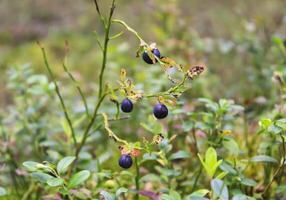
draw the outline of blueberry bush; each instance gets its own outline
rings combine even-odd
[[[286,34],[276,34],[267,29],[267,23],[263,24],[266,39],[262,39],[256,34],[252,23],[245,24],[247,34],[234,35],[234,42],[218,40],[215,46],[209,40],[200,38],[194,30],[191,35],[185,35],[181,29],[186,25],[177,24],[176,9],[177,1],[166,2],[158,12],[163,13],[158,18],[167,22],[155,30],[164,33],[157,43],[145,41],[143,34],[128,24],[129,19],[121,20],[116,15],[120,0],[101,1],[93,0],[92,5],[97,17],[98,30],[93,31],[93,38],[82,46],[89,46],[91,41],[97,45],[93,68],[97,71],[91,80],[83,81],[81,73],[73,71],[71,66],[80,61],[87,63],[83,54],[91,55],[86,50],[75,60],[73,52],[78,41],[70,41],[68,37],[55,47],[43,40],[34,41],[42,70],[30,64],[21,64],[5,69],[4,89],[8,91],[11,103],[0,109],[0,199],[15,199],[74,200],[78,199],[135,200],[239,200],[272,199],[282,200],[286,198],[286,118],[285,114],[286,76]],[[236,58],[239,67],[248,69],[216,74],[212,61],[218,62],[218,57],[224,57],[226,62],[230,57]],[[177,43],[179,47],[168,47],[172,33],[169,28],[178,25],[178,33],[174,32],[174,37],[181,38]],[[224,93],[218,87],[217,76],[237,80],[236,86],[221,83]],[[191,52],[192,59],[188,59],[180,49],[191,43],[194,47]],[[125,47],[125,43],[134,39],[137,45]],[[116,51],[112,43],[124,49],[121,53]],[[240,52],[242,61],[235,57],[236,52]],[[282,23],[286,24],[284,12]],[[218,48],[221,50],[212,50],[207,48]]]

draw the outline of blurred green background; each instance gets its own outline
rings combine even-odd
[[[217,0],[148,0],[144,1],[132,0],[118,0],[115,16],[125,21],[139,33],[148,42],[156,42],[162,53],[177,60],[183,64],[190,64],[205,63],[207,67],[207,73],[195,83],[191,92],[192,96],[205,96],[216,99],[220,97],[233,98],[241,103],[248,103],[258,97],[273,98],[275,92],[271,78],[273,72],[277,67],[277,60],[280,55],[277,49],[273,48],[273,36],[285,37],[286,29],[286,2],[282,0]],[[48,50],[50,62],[60,79],[63,74],[61,64],[64,54],[64,47],[65,39],[69,42],[70,49],[69,60],[69,67],[77,74],[80,81],[86,86],[85,91],[89,93],[90,85],[97,83],[98,71],[101,61],[101,54],[92,31],[97,30],[99,34],[103,32],[96,14],[92,0],[73,1],[69,0],[26,0],[20,1],[0,0],[0,82],[1,86],[0,101],[2,106],[11,101],[10,94],[4,86],[7,77],[5,70],[28,63],[37,71],[45,73],[40,50],[36,44],[37,40],[41,41]],[[110,43],[108,68],[113,70],[108,71],[107,78],[116,77],[120,68],[124,66],[137,82],[141,82],[147,88],[151,88],[156,84],[156,80],[146,82],[150,77],[166,79],[160,72],[151,66],[147,66],[139,59],[134,56],[138,45],[137,41],[131,34],[127,33]],[[104,10],[108,11],[109,0],[103,0],[99,2]],[[115,34],[121,31],[122,27],[116,25],[111,32]]]

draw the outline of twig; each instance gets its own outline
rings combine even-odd
[[[280,165],[279,166],[276,171],[275,171],[273,176],[271,180],[265,188],[262,194],[262,196],[265,196],[268,191],[270,188],[275,179],[277,178],[281,170],[283,170],[286,159],[286,152],[285,141],[284,137],[280,132],[280,136],[282,140],[282,146],[283,152]]]
[[[168,89],[167,91],[163,92],[156,93],[154,94],[149,94],[143,96],[147,98],[162,96],[167,96],[171,95],[175,92],[176,92],[177,89],[184,85],[185,82],[187,78],[186,74],[183,79],[182,78],[181,82],[174,86]]]
[[[116,19],[112,20],[113,23],[117,23],[123,25],[127,30],[131,32],[139,39],[140,43],[140,44],[144,45],[148,45],[147,44],[139,35],[134,29],[127,25],[124,21]]]
[[[98,111],[101,105],[101,104],[105,98],[109,93],[109,92],[102,94],[103,83],[103,79],[104,71],[106,67],[107,55],[107,51],[109,39],[109,35],[111,23],[111,20],[114,12],[115,6],[115,0],[113,0],[111,6],[109,14],[109,16],[106,26],[105,24],[105,20],[102,15],[99,8],[97,0],[94,0],[97,12],[101,19],[104,23],[105,33],[104,45],[103,50],[103,57],[101,69],[99,77],[99,86],[98,97],[98,101],[93,112],[93,114],[83,134],[82,140],[81,140],[80,144],[76,147],[75,154],[76,159],[74,160],[78,160],[78,158],[79,154],[85,143],[88,137],[90,131],[97,117]],[[70,169],[69,174],[70,176],[75,164],[73,164]]]
[[[98,94],[99,98],[101,97],[103,88],[103,77],[106,66],[107,57],[107,53],[109,38],[110,29],[111,25],[111,22],[115,7],[115,0],[113,0],[111,6],[109,14],[109,17],[106,25],[105,26],[105,35],[103,51],[103,57],[101,69],[99,77],[99,90]],[[95,0],[97,7],[97,1]],[[100,11],[99,14],[100,16]],[[97,8],[98,10],[98,7]]]
[[[135,200],[139,200],[139,193],[140,187],[139,183],[140,175],[139,167],[137,157],[135,157],[135,161],[136,173],[135,179],[136,191]]]
[[[98,111],[101,105],[101,104],[106,96],[107,94],[107,93],[105,94],[99,99],[97,104],[95,108],[91,119],[83,135],[83,137],[79,145],[77,146],[75,156],[77,161],[78,157],[78,156],[81,150],[84,145],[87,138],[90,130],[92,127],[97,116]]]
[[[89,111],[86,99],[83,93],[81,88],[80,87],[78,83],[72,74],[71,74],[66,65],[64,61],[63,64],[64,71],[68,74],[68,75],[75,85],[80,95],[84,105],[85,109],[85,110],[87,117],[90,117]]]
[[[104,122],[104,126],[110,137],[112,138],[117,142],[118,142],[122,143],[126,145],[128,144],[125,140],[121,139],[109,128],[108,119],[107,115],[105,113],[101,113],[102,117],[103,115]]]
[[[69,127],[70,128],[73,140],[75,146],[77,145],[76,136],[75,138],[75,133],[71,120],[67,111],[67,109],[62,96],[60,92],[60,90],[55,78],[55,77],[50,67],[47,57],[46,52],[44,48],[40,43],[41,42],[37,42],[42,51],[43,56],[45,65],[52,80],[55,86],[55,90],[58,97],[60,101],[62,109],[63,109],[65,117],[68,123]]]
[[[96,7],[96,10],[104,26],[105,26],[105,20],[103,15],[101,14],[99,6],[97,0],[94,0],[94,3]]]

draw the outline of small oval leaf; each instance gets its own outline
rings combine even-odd
[[[73,188],[81,184],[88,179],[90,175],[90,171],[86,170],[82,170],[84,171],[81,171],[73,175],[69,181],[68,186],[68,188]]]
[[[251,158],[251,161],[254,162],[265,162],[278,163],[278,162],[275,158],[265,155],[257,155],[259,156],[255,156]]]
[[[63,179],[59,178],[51,178],[47,180],[47,184],[52,187],[55,187],[63,185],[64,181]]]
[[[177,152],[172,154],[169,159],[171,160],[182,159],[189,158],[190,156],[190,154],[186,151],[181,150]]]
[[[26,169],[27,168],[28,171],[36,171],[37,169],[38,164],[40,164],[40,163],[32,161],[27,161],[23,163],[23,165]]]
[[[60,174],[62,174],[66,172],[69,166],[75,159],[75,157],[73,156],[69,156],[65,157],[58,162],[57,167],[57,172]]]

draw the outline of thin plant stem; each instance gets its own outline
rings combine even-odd
[[[136,191],[135,200],[139,200],[139,193],[140,187],[139,183],[140,175],[139,167],[137,157],[135,157],[135,162],[136,172],[135,181]]]
[[[100,107],[107,94],[104,94],[98,101],[98,102],[95,108],[91,119],[84,133],[81,141],[79,145],[77,146],[75,154],[76,159],[78,159],[78,156],[88,137],[89,132],[93,125],[96,118],[97,118],[97,114]]]
[[[103,53],[102,64],[99,76],[99,82],[98,97],[98,101],[95,107],[91,118],[83,134],[83,136],[80,143],[79,144],[76,148],[75,153],[76,161],[78,160],[78,157],[81,150],[85,144],[86,141],[89,135],[89,133],[97,117],[98,113],[98,111],[101,105],[107,94],[109,94],[108,92],[103,94],[103,77],[106,66],[107,56],[107,52],[109,39],[109,35],[111,24],[111,20],[114,12],[115,6],[115,0],[112,1],[111,7],[110,9],[108,21],[106,22],[100,11],[97,0],[94,0],[96,7],[97,12],[100,17],[102,22],[103,22],[105,30],[105,36],[103,49]],[[76,162],[70,167],[69,175],[70,175],[74,167]]]
[[[140,44],[144,45],[148,45],[147,44],[139,35],[138,32],[137,32],[132,28],[125,23],[124,21],[117,19],[113,19],[112,21],[113,23],[117,23],[123,25],[127,30],[131,32],[137,37],[140,42]]]
[[[111,24],[111,22],[115,7],[115,0],[113,0],[111,6],[110,10],[109,15],[108,21],[106,22],[105,29],[105,34],[103,50],[103,56],[101,69],[99,77],[99,86],[98,97],[100,98],[103,92],[103,77],[106,66],[107,58],[107,52],[109,40],[110,39],[109,36]],[[99,15],[102,16],[100,13],[99,11]],[[96,3],[98,2],[96,1],[95,1]],[[97,8],[98,10],[98,7]]]
[[[106,114],[105,113],[101,113],[102,117],[103,115],[104,120],[104,124],[105,128],[109,135],[109,137],[113,138],[116,142],[122,143],[126,145],[128,144],[126,141],[120,138],[114,133],[113,132],[109,127],[108,120],[108,118]]]
[[[64,61],[63,63],[63,68],[64,70],[67,74],[71,80],[72,80],[80,95],[85,108],[85,110],[87,117],[90,117],[89,111],[86,99],[83,93],[81,88],[78,83],[74,77],[68,69]]]
[[[65,117],[68,123],[72,136],[75,147],[77,144],[75,133],[72,123],[72,122],[68,113],[65,103],[61,94],[60,91],[59,87],[56,81],[55,76],[52,71],[49,64],[47,57],[46,52],[43,46],[38,42],[38,44],[40,47],[42,51],[42,53],[44,60],[45,65],[52,80],[55,86],[55,90],[58,97],[60,101],[61,106],[64,112]]]
[[[183,79],[176,85],[170,88],[166,91],[165,92],[161,92],[154,94],[149,94],[143,96],[146,98],[156,97],[163,96],[167,96],[172,95],[175,91],[176,93],[176,90],[183,86],[187,78],[186,74]]]
[[[276,171],[275,171],[271,180],[265,188],[262,194],[262,196],[266,196],[268,191],[276,178],[279,176],[280,171],[282,171],[284,167],[286,159],[286,149],[284,136],[281,133],[280,135],[282,142],[282,152],[283,150],[281,161],[279,166]]]

